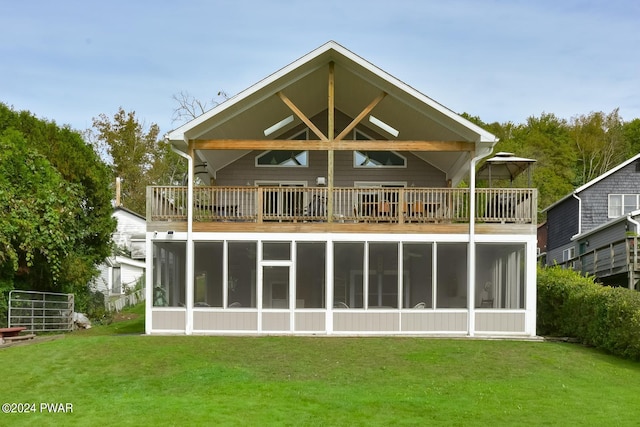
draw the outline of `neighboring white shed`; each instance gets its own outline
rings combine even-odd
[[[140,278],[144,276],[145,268],[145,262],[141,261],[133,260],[129,258],[121,256],[109,257],[99,268],[101,273],[96,281],[96,290],[102,292],[106,296],[124,294],[127,288],[133,289]]]

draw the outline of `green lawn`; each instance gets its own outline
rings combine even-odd
[[[0,425],[309,425],[637,425],[640,415],[640,364],[613,357],[579,345],[560,343],[408,338],[219,337],[151,336],[128,335],[142,329],[142,317],[72,334],[57,340],[1,349],[0,358],[3,368],[0,402],[36,403],[36,413],[0,414]],[[72,403],[73,413],[40,413],[40,403]]]

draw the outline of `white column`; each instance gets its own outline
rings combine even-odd
[[[536,324],[537,302],[537,261],[536,263],[537,257],[536,251],[537,245],[537,236],[532,236],[526,244],[526,255],[525,264],[526,268],[525,279],[525,290],[526,294],[525,299],[526,309],[525,314],[525,331],[531,336],[536,336]]]
[[[193,193],[194,187],[193,183],[194,171],[193,159],[190,155],[186,154],[172,146],[172,151],[187,160],[188,164],[187,224],[186,257],[185,299],[186,315],[185,322],[185,335],[191,335],[193,331],[193,307],[194,285],[194,279],[193,275],[194,269],[193,230]],[[189,142],[186,139],[185,141],[189,147]]]
[[[153,281],[154,273],[154,269],[158,267],[152,264],[154,259],[152,236],[153,238],[156,232],[147,232],[145,244],[146,246],[146,280],[145,299],[146,297],[145,306],[145,332],[147,335],[151,333],[152,329],[152,320],[153,298],[153,289],[154,285]]]
[[[333,242],[328,239],[326,243],[326,277],[325,284],[326,288],[325,290],[326,300],[325,304],[326,310],[325,329],[327,334],[330,335],[333,333],[333,303],[334,297],[333,293],[334,283],[334,261]]]

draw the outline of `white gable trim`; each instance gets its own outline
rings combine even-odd
[[[320,58],[318,65],[327,63],[320,56],[328,52],[331,56],[340,55],[386,82],[397,88],[450,119],[458,123],[477,135],[476,143],[486,143],[492,146],[498,141],[495,136],[457,114],[430,98],[372,64],[335,42],[330,41],[262,80],[193,120],[170,132],[166,136],[168,140],[184,144],[187,139],[186,134],[222,112],[231,108],[250,96],[258,92],[306,64],[311,64]],[[294,80],[287,81],[286,86],[314,71],[318,67],[311,67],[307,72],[297,76]],[[261,98],[255,101],[257,102],[272,95],[270,91]],[[203,129],[199,134],[204,133],[210,129]],[[238,112],[250,107],[246,106]],[[445,123],[440,123],[445,127]]]
[[[542,212],[545,212],[559,204],[569,198],[581,192],[623,168],[637,160],[640,159],[640,153],[622,163],[606,172],[574,190],[573,192],[565,196],[559,200],[542,210]]]

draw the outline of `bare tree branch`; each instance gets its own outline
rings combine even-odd
[[[215,107],[229,98],[225,91],[220,91],[217,93],[217,97],[206,101],[199,100],[185,91],[181,91],[180,93],[174,94],[172,98],[178,105],[174,110],[172,118],[172,123],[178,123],[183,124],[203,114],[210,109]]]

